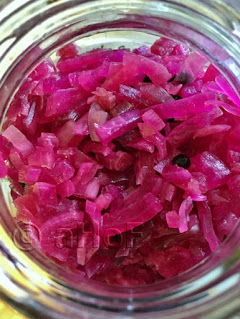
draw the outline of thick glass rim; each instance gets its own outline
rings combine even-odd
[[[161,32],[185,42],[196,49],[204,52],[215,62],[223,61],[221,68],[234,86],[239,90],[240,66],[239,61],[240,44],[232,29],[233,25],[229,23],[229,17],[219,12],[213,1],[206,0],[201,2],[188,0],[183,3],[179,0],[131,0],[99,0],[95,1],[71,0],[48,1],[44,0],[27,0],[21,1],[15,0],[0,13],[0,30],[2,37],[0,44],[0,89],[1,115],[3,119],[9,100],[9,96],[13,96],[26,75],[48,54],[54,52],[58,46],[71,40],[73,36],[78,38],[91,36],[104,29],[103,21],[108,17],[112,21],[113,29],[118,30],[122,27],[135,30],[131,19],[135,16],[138,31],[145,28],[154,33],[153,26],[161,19]],[[221,247],[205,261],[178,277],[141,288],[112,287],[91,281],[76,281],[76,275],[70,274],[64,278],[63,269],[41,257],[38,251],[24,253],[11,238],[15,227],[13,221],[9,219],[9,208],[6,197],[5,185],[3,184],[0,191],[1,204],[0,253],[5,257],[0,259],[0,282],[3,286],[0,290],[0,295],[13,305],[30,315],[44,311],[52,318],[58,313],[58,318],[65,317],[68,309],[75,315],[80,306],[88,309],[114,312],[117,318],[118,311],[138,316],[150,311],[153,319],[160,311],[162,318],[192,318],[214,309],[217,315],[220,302],[224,306],[228,302],[228,314],[232,311],[229,307],[239,294],[240,279],[239,274],[240,264],[239,260],[240,254],[239,246],[240,232],[237,225],[232,233]],[[179,27],[177,32],[169,32],[169,27]],[[57,307],[56,303],[61,303],[66,308]],[[222,313],[215,318],[225,318]],[[126,19],[130,19],[129,25],[126,24]],[[184,18],[184,26],[180,25]],[[195,29],[198,23],[200,29]],[[71,280],[77,284],[70,284]]]

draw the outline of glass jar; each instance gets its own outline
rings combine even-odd
[[[3,123],[9,103],[21,84],[29,73],[47,56],[53,55],[64,44],[77,40],[83,50],[87,51],[97,47],[116,48],[123,45],[132,48],[145,44],[150,45],[161,35],[186,43],[196,51],[200,51],[222,71],[236,90],[240,91],[240,7],[239,0],[108,0],[12,0],[0,12],[0,105],[1,119]],[[151,318],[172,319],[209,318],[213,319],[236,318],[240,308],[240,230],[238,225],[221,247],[206,260],[187,272],[175,278],[141,288],[133,288],[113,287],[80,278],[48,260],[36,249],[32,247],[16,224],[12,216],[14,208],[11,202],[8,181],[2,181],[0,192],[0,294],[1,298],[30,318],[107,318]]]

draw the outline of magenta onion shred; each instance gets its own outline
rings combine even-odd
[[[0,140],[0,178],[8,178],[11,183],[11,194],[17,210],[16,221],[27,225],[29,240],[47,256],[63,266],[79,274],[79,278],[85,277],[110,284],[125,286],[138,286],[152,283],[175,276],[194,266],[216,250],[233,229],[240,216],[240,146],[239,142],[240,126],[240,99],[226,78],[203,56],[172,40],[161,38],[150,47],[143,46],[132,51],[125,49],[98,49],[85,53],[73,43],[60,49],[56,65],[49,59],[40,64],[29,76],[12,100]]]

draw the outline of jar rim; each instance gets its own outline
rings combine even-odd
[[[239,251],[238,243],[240,236],[237,225],[234,231],[216,253],[212,254],[209,258],[185,273],[163,283],[157,283],[147,286],[136,288],[116,287],[94,282],[91,291],[90,282],[84,286],[84,291],[78,290],[77,287],[71,287],[65,282],[54,277],[41,270],[31,261],[29,256],[19,250],[9,238],[6,243],[0,239],[0,246],[4,251],[6,261],[10,254],[13,259],[12,264],[16,267],[21,275],[31,281],[31,277],[37,271],[40,275],[35,275],[37,285],[41,286],[40,283],[43,279],[45,289],[51,287],[50,294],[57,293],[69,300],[78,294],[78,302],[94,307],[97,300],[101,302],[101,309],[114,311],[115,306],[117,312],[123,309],[130,313],[137,310],[142,311],[148,309],[150,312],[159,310],[159,306],[165,299],[172,300],[173,298],[180,299],[179,303],[174,302],[179,312],[179,304],[183,306],[191,302],[195,305],[201,301],[205,304],[209,303],[209,295],[214,302],[218,298],[221,291],[218,293],[212,291],[218,286],[231,279],[231,285],[227,286],[234,296],[236,289],[239,289],[239,279],[234,272],[235,267],[240,266],[238,261]],[[42,9],[41,5],[46,5],[47,1],[41,0],[32,1],[26,0],[19,7],[19,0],[14,0],[9,9],[11,13],[6,20],[6,10],[2,14],[2,21],[0,27],[3,31],[3,39],[0,47],[9,40],[9,27],[18,21],[22,14],[28,13],[33,20],[47,12],[46,18],[41,21],[46,28],[51,26],[51,15],[55,9],[66,9],[65,3],[85,6],[83,11],[90,2],[93,8],[97,7],[96,1],[65,1],[53,2]],[[14,42],[8,42],[10,49],[6,45],[4,53],[0,59],[0,63],[15,62],[1,71],[0,72],[0,87],[2,92],[4,84],[16,65],[18,65],[23,57],[32,52],[33,47],[26,47],[26,52],[18,57],[13,57],[12,52],[22,44],[22,37],[19,41],[16,30],[22,26],[19,22],[19,26],[15,27],[10,39],[14,39]],[[181,1],[176,0],[168,1],[148,1],[149,11],[153,2],[151,14],[158,4],[163,3],[163,8],[170,10],[165,12],[165,16],[177,13],[176,6],[181,7],[179,17],[187,17],[190,9],[181,5]],[[140,12],[140,6],[146,8],[146,2],[143,0],[133,0],[130,5],[126,0],[122,1],[102,0],[100,1],[109,8],[113,3],[121,12],[122,17],[125,11],[134,9]],[[232,35],[232,30],[227,30],[225,24],[223,28],[214,20],[209,20],[209,16],[203,19],[203,23],[209,23],[208,30],[210,26],[222,31],[226,37]],[[234,36],[227,40],[232,42],[232,48],[228,48],[228,53],[234,55],[240,47]],[[7,214],[2,219],[3,223],[0,227],[1,233],[7,238],[7,229],[11,227],[6,220]],[[24,68],[26,73],[32,68],[35,62],[30,56],[31,66]],[[101,287],[104,287],[107,296],[97,294]],[[5,274],[5,278],[15,278],[12,272]],[[21,35],[24,39],[24,33],[29,34],[29,30],[23,29]],[[17,90],[17,86],[12,88],[11,96]],[[6,213],[8,209],[6,205],[2,203],[3,209]],[[229,247],[233,250],[231,256],[226,257],[230,250]],[[34,280],[30,290],[35,291]],[[235,79],[240,72],[236,68]],[[174,311],[173,303],[168,306]],[[165,304],[164,312],[169,310]],[[36,260],[41,257],[36,253]],[[118,19],[119,17],[115,15],[112,19]],[[4,95],[0,98],[4,103]],[[163,287],[171,285],[171,289]],[[147,297],[150,290],[152,295]],[[43,56],[39,54],[39,61]],[[64,287],[64,294],[60,289]],[[7,296],[7,293],[3,291],[3,295]],[[52,32],[57,30],[52,27]],[[112,304],[113,299],[115,303],[114,307]],[[223,42],[223,36],[219,39]],[[235,84],[233,76],[232,84]],[[49,265],[47,262],[45,270]],[[182,285],[183,281],[185,284],[184,288]],[[92,299],[91,302],[85,298]],[[174,292],[170,291],[175,287]],[[5,92],[7,102],[7,92]],[[181,318],[176,314],[176,318]],[[15,6],[18,1],[18,7]]]

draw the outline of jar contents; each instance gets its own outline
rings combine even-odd
[[[240,99],[222,74],[201,55],[172,40],[161,38],[150,47],[143,46],[132,51],[122,48],[116,50],[98,49],[83,54],[75,44],[70,44],[59,50],[57,64],[48,59],[43,62],[28,76],[11,103],[1,137],[0,170],[1,178],[7,177],[11,182],[13,200],[17,210],[16,220],[21,224],[25,224],[29,238],[45,255],[81,276],[111,284],[126,286],[144,285],[172,277],[189,269],[214,252],[232,230],[239,217],[240,211],[240,146],[239,142],[240,126]]]

